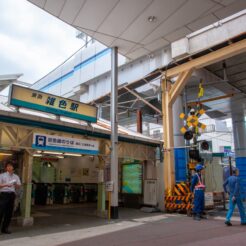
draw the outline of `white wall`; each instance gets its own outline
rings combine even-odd
[[[213,157],[213,159],[211,162],[207,162],[206,164],[205,175],[205,179],[206,191],[209,192],[222,192],[223,190],[223,166],[219,163],[221,163],[221,157]]]
[[[89,156],[85,156],[83,157],[72,157],[61,159],[56,163],[54,163],[54,165],[57,170],[57,182],[65,182],[65,178],[70,178],[72,183],[97,183],[98,181],[98,171],[97,167],[98,163],[98,158],[96,157],[93,158]],[[88,175],[84,175],[86,170],[89,170]]]

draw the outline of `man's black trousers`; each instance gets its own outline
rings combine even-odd
[[[0,195],[0,219],[1,231],[5,231],[8,230],[9,224],[10,224],[13,212],[15,199],[15,193],[13,192],[1,192]]]

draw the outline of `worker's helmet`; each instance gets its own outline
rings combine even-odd
[[[195,168],[196,171],[201,171],[203,168],[204,170],[204,166],[200,164],[197,164]]]
[[[195,110],[196,109],[192,108],[189,113],[192,115],[195,115]]]

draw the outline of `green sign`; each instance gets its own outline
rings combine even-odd
[[[122,170],[122,192],[126,194],[142,194],[142,182],[143,172],[142,165],[140,164],[124,164]]]

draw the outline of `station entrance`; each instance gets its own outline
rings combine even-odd
[[[15,216],[21,225],[32,225],[37,217],[48,214],[52,216],[51,209],[60,218],[66,213],[87,214],[98,215],[107,219],[108,194],[106,190],[106,182],[110,180],[110,129],[99,127],[95,124],[90,128],[86,125],[68,123],[57,120],[51,120],[23,113],[1,111],[1,136],[0,141],[2,154],[0,161],[3,170],[4,164],[10,158],[15,164],[16,173],[20,176],[22,184],[17,205],[19,209]],[[160,146],[160,142],[138,134],[134,135],[126,130],[120,129],[118,149],[119,155],[118,161],[119,179],[119,189],[120,205],[124,207],[138,208],[144,204],[144,181],[149,180],[155,180],[155,189],[157,185],[157,150]]]
[[[73,203],[77,204],[91,202],[96,202],[97,198],[97,193],[98,173],[97,169],[98,163],[98,156],[71,156],[57,155],[50,153],[52,154],[35,154],[40,156],[34,157],[33,161],[32,184],[33,182],[32,191],[32,205],[42,205],[69,204]]]

